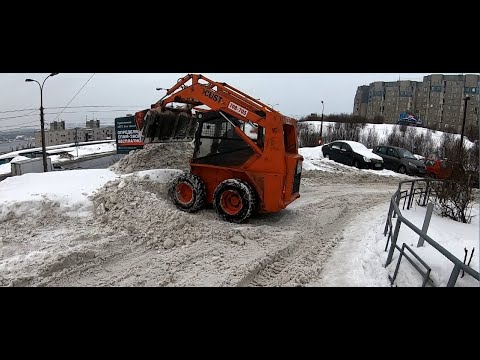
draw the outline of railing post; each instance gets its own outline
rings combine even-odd
[[[427,180],[425,191],[425,193],[422,206],[425,206],[427,202],[427,195],[429,190],[430,182],[431,181]]]
[[[447,287],[454,287],[458,278],[460,271],[460,267],[459,265],[455,265],[448,282]]]
[[[390,221],[393,209],[392,199],[391,198],[389,210],[385,227],[384,232],[384,236],[386,236],[388,229],[388,228]]]
[[[412,182],[410,192],[410,193],[407,206],[407,210],[409,210],[411,206],[411,203],[414,191],[415,182],[413,180]]]
[[[433,203],[429,203],[427,207],[426,215],[424,221],[422,229],[422,233],[423,233],[426,235],[429,225],[432,216],[434,205]],[[421,236],[420,235],[417,245],[417,247],[419,247],[423,246],[424,242],[424,238]]]
[[[400,218],[398,218],[396,222],[396,224],[393,236],[392,235],[391,243],[390,247],[385,266],[386,267],[392,262],[393,254],[395,249],[398,236],[400,228],[401,222]]]

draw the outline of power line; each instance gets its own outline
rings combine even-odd
[[[131,108],[142,109],[145,107],[144,105],[140,106],[136,106],[116,105],[112,106],[102,105],[83,105],[79,106],[71,106],[68,108]],[[10,110],[0,111],[0,114],[9,113],[21,112],[26,111],[31,111],[33,110],[36,111],[40,109],[36,108],[32,108],[30,109],[20,109]],[[64,107],[44,107],[44,109],[61,109]]]
[[[93,112],[97,113],[101,113],[116,112],[123,112],[132,111],[136,111],[136,109],[119,109],[115,110],[97,110]],[[81,113],[85,113],[85,111],[65,111],[64,114],[70,114]],[[55,112],[51,113],[45,113],[45,115],[48,115],[61,114],[61,112]]]
[[[0,118],[0,122],[2,120],[6,120],[16,118],[28,117],[33,116],[34,112],[38,111],[37,110],[36,108],[34,111],[28,114],[15,116],[5,117]]]
[[[54,119],[53,121],[55,121],[60,115],[68,106],[76,97],[81,91],[88,83],[95,74],[94,72],[92,75],[79,90],[74,96],[63,109]]]
[[[71,106],[68,108],[122,108],[120,107],[142,109],[146,106],[133,106],[117,105],[113,106],[99,105],[93,105],[91,106],[84,105],[80,106]],[[63,107],[61,107],[45,107],[45,109],[59,109]]]
[[[12,110],[4,111],[0,111],[0,113],[4,113],[19,112],[24,111],[39,110],[38,108],[34,109],[22,109]]]
[[[11,126],[8,126],[0,127],[0,131],[8,129],[10,130],[15,129],[23,129],[26,127],[22,126],[19,127],[19,125],[23,125],[36,124],[38,125],[37,121],[34,121],[32,122],[23,123],[19,124],[15,124]]]

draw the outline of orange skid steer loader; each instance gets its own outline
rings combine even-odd
[[[194,151],[190,163],[190,173],[180,175],[170,184],[169,195],[174,204],[181,210],[194,213],[207,205],[212,205],[223,220],[241,224],[255,212],[272,213],[280,211],[300,196],[299,192],[303,158],[298,152],[297,131],[297,120],[287,117],[270,107],[225,83],[215,82],[201,75],[189,74],[178,81],[176,85],[167,90],[166,95],[149,109],[136,113],[135,118],[145,143],[194,140]],[[173,108],[173,103],[182,103],[182,107]]]

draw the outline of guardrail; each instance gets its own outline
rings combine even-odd
[[[394,277],[390,279],[392,284],[396,277],[402,256],[404,256],[412,263],[414,262],[405,255],[405,247],[399,247],[397,243],[399,232],[402,224],[404,224],[417,234],[425,241],[438,251],[454,264],[447,286],[448,287],[454,287],[458,278],[460,271],[462,270],[480,282],[480,273],[468,266],[435,241],[426,233],[426,229],[419,229],[402,215],[399,206],[401,199],[404,199],[403,210],[408,198],[407,211],[412,205],[416,194],[419,195],[419,203],[424,207],[431,196],[436,196],[432,183],[440,183],[444,180],[424,179],[409,180],[401,181],[395,194],[392,196],[384,232],[384,236],[388,236],[385,251],[389,250],[385,266],[386,268],[392,261],[394,252],[396,248],[400,253],[398,262]],[[415,268],[423,275],[424,279],[423,285],[424,287],[429,279],[430,272],[428,267],[409,247],[408,249],[427,269],[427,274],[420,271],[416,265]],[[402,190],[402,184],[410,184],[410,189]],[[393,225],[392,218],[397,217],[394,230],[392,234]],[[425,187],[415,187],[419,183],[424,183]],[[388,249],[390,238],[391,240],[390,248]]]

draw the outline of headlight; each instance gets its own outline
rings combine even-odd
[[[364,161],[368,163],[369,162],[371,162],[371,159],[367,158],[368,157],[363,156]]]
[[[296,174],[297,174],[301,173],[302,169],[302,161],[299,161],[297,164],[296,170]]]
[[[416,167],[416,164],[412,163],[413,162],[408,162],[408,165],[412,167]]]

